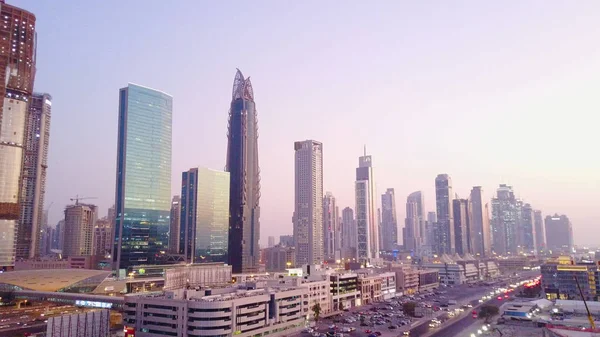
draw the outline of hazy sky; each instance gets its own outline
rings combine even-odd
[[[600,1],[182,1],[71,1],[7,0],[12,4],[30,10],[37,15],[38,44],[36,90],[51,93],[53,102],[46,207],[52,204],[50,222],[57,223],[71,195],[97,196],[102,216],[114,201],[118,90],[130,81],[167,92],[174,96],[172,193],[179,194],[181,172],[197,165],[220,169],[225,166],[227,117],[236,66],[252,79],[259,117],[259,157],[262,177],[261,242],[266,243],[268,235],[291,234],[294,191],[293,141],[313,138],[324,143],[324,188],[336,195],[340,208],[353,205],[354,174],[365,143],[373,158],[378,195],[390,187],[395,187],[399,224],[403,224],[406,195],[416,190],[424,190],[427,210],[434,210],[434,177],[439,173],[450,173],[457,194],[465,198],[473,185],[482,185],[490,198],[499,183],[513,184],[517,195],[545,213],[566,213],[573,222],[576,244],[596,243],[600,218],[600,142],[598,129],[600,106]]]

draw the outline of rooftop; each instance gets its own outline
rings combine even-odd
[[[44,269],[42,270],[25,270],[0,273],[0,284],[6,284],[15,286],[23,289],[54,292],[73,285],[79,282],[93,278],[104,279],[110,275],[112,271],[80,269]]]

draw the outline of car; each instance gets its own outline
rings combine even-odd
[[[395,325],[392,325],[388,326],[388,329],[397,329],[397,326]]]
[[[410,335],[410,331],[404,331],[403,334],[403,336],[409,336]]]
[[[363,331],[367,334],[373,333],[373,331],[368,329],[367,329]]]
[[[504,298],[502,296],[498,296],[497,298],[498,300],[502,300]]]

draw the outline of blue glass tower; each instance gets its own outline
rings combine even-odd
[[[258,270],[259,258],[259,249],[258,245],[260,226],[259,220],[260,214],[260,172],[258,160],[258,123],[252,86],[249,78],[245,79],[241,72],[237,69],[232,92],[232,100],[229,113],[227,154],[226,171],[230,173],[229,232],[228,259],[234,273],[249,272],[254,272]]]
[[[116,182],[116,215],[113,257],[115,269],[124,269],[136,265],[157,263],[168,248],[169,222],[171,203],[172,112],[172,97],[166,93],[130,83],[127,87],[120,89],[119,98],[118,143]]]

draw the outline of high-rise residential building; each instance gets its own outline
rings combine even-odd
[[[64,240],[62,254],[67,257],[78,256],[88,256],[93,254],[93,248],[94,228],[97,218],[97,207],[94,205],[79,203],[66,206],[64,213],[65,214],[64,225]]]
[[[469,201],[466,199],[453,199],[453,221],[455,240],[455,245],[456,253],[460,255],[464,255],[471,252],[470,247],[471,249],[472,244],[470,242],[471,236],[469,232],[470,231],[469,216]]]
[[[279,244],[283,246],[289,247],[293,247],[295,246],[294,242],[293,235],[281,235],[280,238]]]
[[[342,230],[342,249],[344,258],[356,258],[357,242],[357,234],[356,221],[355,221],[353,209],[349,207],[347,207],[342,210],[341,224]]]
[[[521,220],[522,236],[521,247],[524,252],[529,254],[536,251],[536,236],[534,218],[534,212],[531,205],[527,203],[524,203],[521,209]]]
[[[381,208],[377,208],[377,222],[378,244],[379,250],[381,250],[383,246],[382,227],[382,213]]]
[[[395,193],[393,188],[388,188],[385,193],[381,197],[381,229],[382,245],[381,249],[385,251],[392,251],[398,248],[398,224],[396,210]]]
[[[434,229],[436,225],[437,221],[437,216],[436,212],[428,212],[427,214],[427,218],[425,228],[425,245],[431,247],[433,246],[435,242],[434,233]]]
[[[572,223],[566,215],[560,215],[556,214],[552,216],[546,216],[545,221],[546,243],[547,249],[556,252],[571,253],[573,248],[573,234]]]
[[[357,235],[357,260],[362,263],[367,262],[370,258],[379,258],[379,242],[378,225],[376,217],[376,213],[374,189],[374,180],[372,162],[371,156],[366,154],[366,147],[364,155],[359,158],[359,166],[356,170],[355,195],[355,203]]]
[[[158,259],[168,248],[168,234],[170,229],[171,191],[172,123],[172,113],[173,101],[172,96],[160,91],[133,84],[119,90],[119,106],[115,210],[116,214],[113,256],[115,269],[126,269],[134,265],[159,263]]]
[[[422,191],[417,191],[412,193],[407,197],[405,225],[403,231],[403,244],[405,249],[413,252],[419,255],[422,250],[426,233],[426,229],[424,210],[424,197]]]
[[[171,202],[170,219],[169,242],[169,251],[173,254],[179,254],[180,233],[180,229],[181,201],[181,197],[177,195],[173,197]]]
[[[294,143],[295,157],[295,209],[293,217],[294,240],[296,251],[296,261],[297,265],[314,264],[321,264],[324,260],[323,227],[323,150],[322,143],[312,140],[300,141]]]
[[[433,245],[434,252],[438,254],[455,254],[455,241],[452,200],[453,196],[452,187],[452,181],[449,175],[445,174],[440,174],[435,178],[436,198],[436,202],[437,224],[434,228],[434,233],[435,241]]]
[[[470,231],[471,253],[475,255],[484,256],[491,256],[491,239],[488,206],[484,201],[482,186],[474,186],[471,191],[469,201],[469,219]]]
[[[339,212],[335,198],[331,192],[327,192],[323,199],[323,231],[324,253],[324,260],[335,260],[340,259],[341,239],[341,232],[339,220]]]
[[[43,230],[42,222],[46,180],[46,175],[50,128],[52,97],[48,94],[34,93],[31,97],[25,127],[24,145],[25,149],[22,168],[21,205],[21,211],[19,224],[17,232],[17,244],[16,257],[25,259],[40,255],[42,240],[41,234]]]
[[[534,213],[534,222],[536,242],[536,249],[538,253],[541,251],[546,249],[546,237],[544,224],[541,210],[535,210]]]
[[[92,255],[105,257],[107,254],[111,254],[113,242],[112,241],[112,227],[111,222],[109,218],[104,218],[96,220],[94,227]]]
[[[0,26],[0,59],[0,93],[3,98],[0,103],[0,271],[14,269],[17,246],[17,233],[19,229],[19,220],[21,216],[21,191],[23,164],[26,152],[26,131],[29,113],[29,105],[34,84],[36,46],[35,15],[17,7],[5,4],[3,0],[0,4],[0,14],[4,22]],[[30,241],[22,241],[24,249],[21,254],[28,255],[32,244],[31,235],[33,229],[29,228],[22,233],[29,232]]]
[[[178,254],[184,255],[187,263],[214,262],[228,262],[229,208],[230,176],[228,172],[213,170],[201,167],[191,169],[182,173],[182,178],[180,228],[180,242]]]
[[[55,231],[53,233],[54,235],[52,239],[52,249],[61,250],[63,249],[64,241],[64,219],[63,219],[59,221],[55,227]]]
[[[229,112],[227,157],[226,171],[230,173],[230,188],[229,261],[234,273],[258,271],[259,260],[260,208],[259,204],[260,194],[260,173],[258,157],[258,121],[254,98],[253,90],[250,78],[245,78],[238,69],[233,83],[232,100]]]
[[[492,199],[492,228],[493,234],[492,236],[494,241],[493,246],[494,252],[501,255],[508,254],[516,254],[518,251],[518,235],[517,231],[518,215],[517,202],[512,187],[501,183],[497,191],[497,197]]]
[[[271,247],[264,250],[265,258],[265,268],[267,272],[282,272],[286,269],[292,268],[296,266],[295,261],[296,256],[294,247],[282,246],[278,245],[278,246]]]
[[[275,237],[273,236],[268,236],[268,248],[271,248],[275,246]]]

